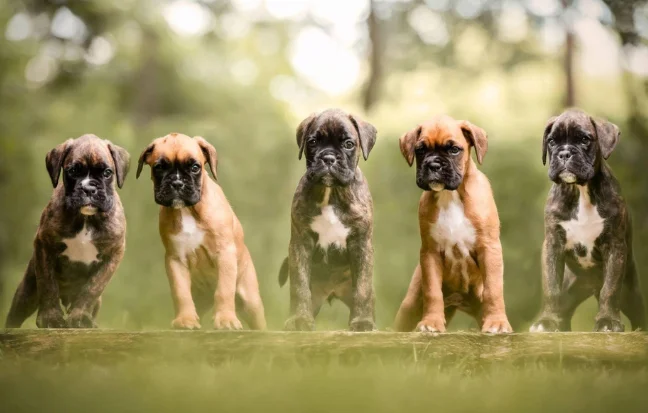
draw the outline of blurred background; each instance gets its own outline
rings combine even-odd
[[[610,159],[634,215],[635,249],[644,295],[648,297],[648,173],[648,7],[645,1],[617,0],[235,0],[189,1],[120,0],[106,1],[26,0],[0,3],[0,318],[4,319],[10,300],[28,262],[39,217],[53,190],[43,162],[46,152],[67,138],[92,132],[130,150],[133,171],[140,153],[152,139],[174,131],[203,136],[216,147],[219,157],[219,180],[243,225],[258,274],[270,328],[281,329],[288,310],[288,289],[278,287],[277,274],[288,247],[290,206],[293,191],[306,166],[298,160],[294,134],[297,123],[311,112],[338,106],[373,123],[379,131],[377,144],[368,161],[360,164],[369,181],[375,204],[375,281],[378,327],[390,327],[418,259],[419,241],[416,210],[420,191],[396,144],[399,136],[433,114],[444,113],[476,123],[489,133],[489,149],[482,167],[492,182],[502,224],[507,312],[515,330],[527,329],[541,305],[540,254],[543,232],[543,206],[550,183],[541,162],[541,139],[546,120],[568,106],[577,106],[620,125],[623,138]],[[121,193],[128,221],[127,253],[119,269],[106,291],[99,324],[110,329],[168,329],[173,313],[157,228],[157,209],[147,168],[138,181],[131,172]],[[349,311],[340,303],[335,303],[318,317],[318,328],[345,329]],[[597,303],[592,298],[579,309],[573,328],[591,331]],[[476,328],[474,321],[465,316],[454,319],[449,330]],[[206,314],[202,326],[211,327]]]

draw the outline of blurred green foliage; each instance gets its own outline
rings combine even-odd
[[[179,37],[168,27],[155,1],[123,1],[109,2],[24,1],[0,4],[0,28],[6,28],[19,12],[31,16],[33,35],[17,41],[0,35],[0,239],[0,314],[2,318],[31,254],[31,244],[41,212],[52,192],[43,162],[46,151],[67,138],[92,132],[130,150],[133,169],[141,150],[153,139],[174,131],[206,137],[219,151],[219,181],[242,223],[257,270],[270,328],[280,329],[288,310],[288,290],[278,288],[277,273],[288,247],[290,206],[293,191],[305,165],[297,160],[294,130],[301,118],[312,111],[338,105],[371,121],[380,130],[377,144],[368,161],[361,164],[370,184],[375,206],[375,279],[378,327],[389,328],[405,292],[418,257],[419,243],[416,211],[420,192],[397,147],[397,138],[426,117],[441,111],[472,122],[489,131],[490,148],[482,168],[491,180],[500,213],[505,262],[505,290],[508,315],[516,331],[526,329],[541,305],[540,252],[543,235],[543,204],[550,184],[540,161],[541,136],[547,117],[561,110],[563,97],[562,48],[549,53],[540,49],[535,31],[515,42],[501,40],[492,33],[498,9],[470,19],[446,11],[450,40],[446,45],[428,45],[412,27],[407,13],[427,2],[380,2],[383,35],[388,36],[379,99],[368,113],[359,108],[361,84],[344,96],[331,97],[306,84],[293,70],[288,54],[292,38],[300,27],[318,22],[263,19],[246,21],[250,29],[238,37],[224,36],[219,29],[234,12],[228,1],[201,2],[215,20],[216,28],[198,37]],[[163,249],[157,233],[157,210],[147,169],[138,182],[132,173],[120,193],[128,220],[127,253],[117,273],[106,290],[99,322],[105,328],[144,329],[168,328],[172,316],[172,306],[163,263]],[[620,126],[624,136],[611,160],[635,215],[635,247],[645,295],[648,296],[648,256],[644,253],[648,240],[648,177],[642,172],[648,155],[646,125],[634,103],[646,104],[646,79],[627,73],[620,77],[599,78],[577,73],[578,104],[594,114],[608,117]],[[52,18],[64,6],[85,23],[85,34],[79,38],[59,38],[47,32]],[[318,328],[345,329],[348,313],[339,302],[319,314]],[[278,100],[269,87],[280,75],[297,82],[303,101]],[[92,63],[93,39],[99,36],[111,44],[113,54],[107,62]],[[591,300],[577,313],[574,329],[591,330],[596,307]],[[240,59],[254,63],[258,74],[252,81],[240,82]],[[475,328],[468,317],[457,317],[450,329]],[[274,39],[276,51],[268,52],[268,39]],[[531,16],[533,30],[540,17]]]

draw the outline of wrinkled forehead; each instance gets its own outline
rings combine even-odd
[[[447,117],[441,117],[422,124],[421,135],[420,139],[425,140],[426,144],[431,147],[438,146],[445,146],[451,143],[460,146],[468,146],[468,143],[465,138],[461,129],[455,120]]]
[[[105,141],[96,137],[84,136],[74,140],[66,157],[64,162],[64,166],[67,166],[73,163],[76,163],[87,166],[114,166],[114,162],[107,144]]]
[[[191,160],[202,162],[205,161],[203,153],[197,142],[191,137],[181,134],[174,133],[161,138],[156,139],[153,151],[149,158],[149,162],[154,162],[162,158],[169,162],[185,162]]]
[[[579,133],[585,133],[595,137],[596,135],[596,131],[589,116],[583,112],[574,111],[570,112],[566,112],[562,114],[556,119],[554,128],[552,129],[552,133],[558,133],[568,135]]]
[[[357,137],[357,133],[354,126],[348,116],[330,115],[322,115],[314,121],[309,133],[319,138],[346,137]]]

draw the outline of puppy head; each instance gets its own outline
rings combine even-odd
[[[601,159],[608,159],[620,138],[620,133],[618,127],[610,122],[594,119],[581,110],[571,109],[549,120],[545,128],[543,140],[543,165],[549,155],[549,177],[553,182],[584,185],[593,178],[600,167]]]
[[[401,137],[399,142],[402,155],[411,167],[415,159],[417,167],[416,182],[420,188],[427,191],[456,190],[462,182],[466,169],[471,161],[470,156],[470,148],[474,146],[477,158],[480,165],[487,150],[487,135],[485,131],[467,121],[457,121],[447,116],[439,116],[419,126]]]
[[[354,180],[360,152],[366,161],[375,143],[377,132],[374,126],[354,116],[337,109],[330,109],[318,114],[313,114],[301,122],[297,129],[296,137],[299,148],[299,160],[305,154],[307,169],[306,177],[312,182],[320,183],[326,186],[347,186]]]
[[[126,150],[108,141],[91,134],[87,134],[75,139],[69,139],[50,151],[46,157],[46,165],[53,186],[57,188],[62,169],[66,208],[87,215],[110,211],[114,205],[114,181],[121,188],[127,175],[130,163],[130,156]]]
[[[217,154],[214,147],[201,137],[192,138],[182,134],[172,133],[166,136],[154,140],[140,155],[136,177],[138,178],[145,163],[151,166],[155,200],[158,204],[167,207],[180,208],[197,204],[201,198],[203,179],[207,179],[204,165],[208,163],[215,181],[217,177]]]

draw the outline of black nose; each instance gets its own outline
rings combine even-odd
[[[568,161],[572,156],[571,152],[568,150],[561,150],[557,155],[560,160],[564,162]]]
[[[330,154],[323,155],[321,159],[326,165],[331,166],[336,163],[336,158],[334,155]]]
[[[433,172],[439,172],[442,168],[441,164],[437,162],[433,162],[428,165],[429,169]]]
[[[82,189],[86,195],[91,196],[95,195],[97,192],[97,187],[94,185],[82,183]]]
[[[180,180],[175,180],[173,181],[172,181],[171,185],[175,190],[179,190],[183,188],[184,187],[184,183]]]

